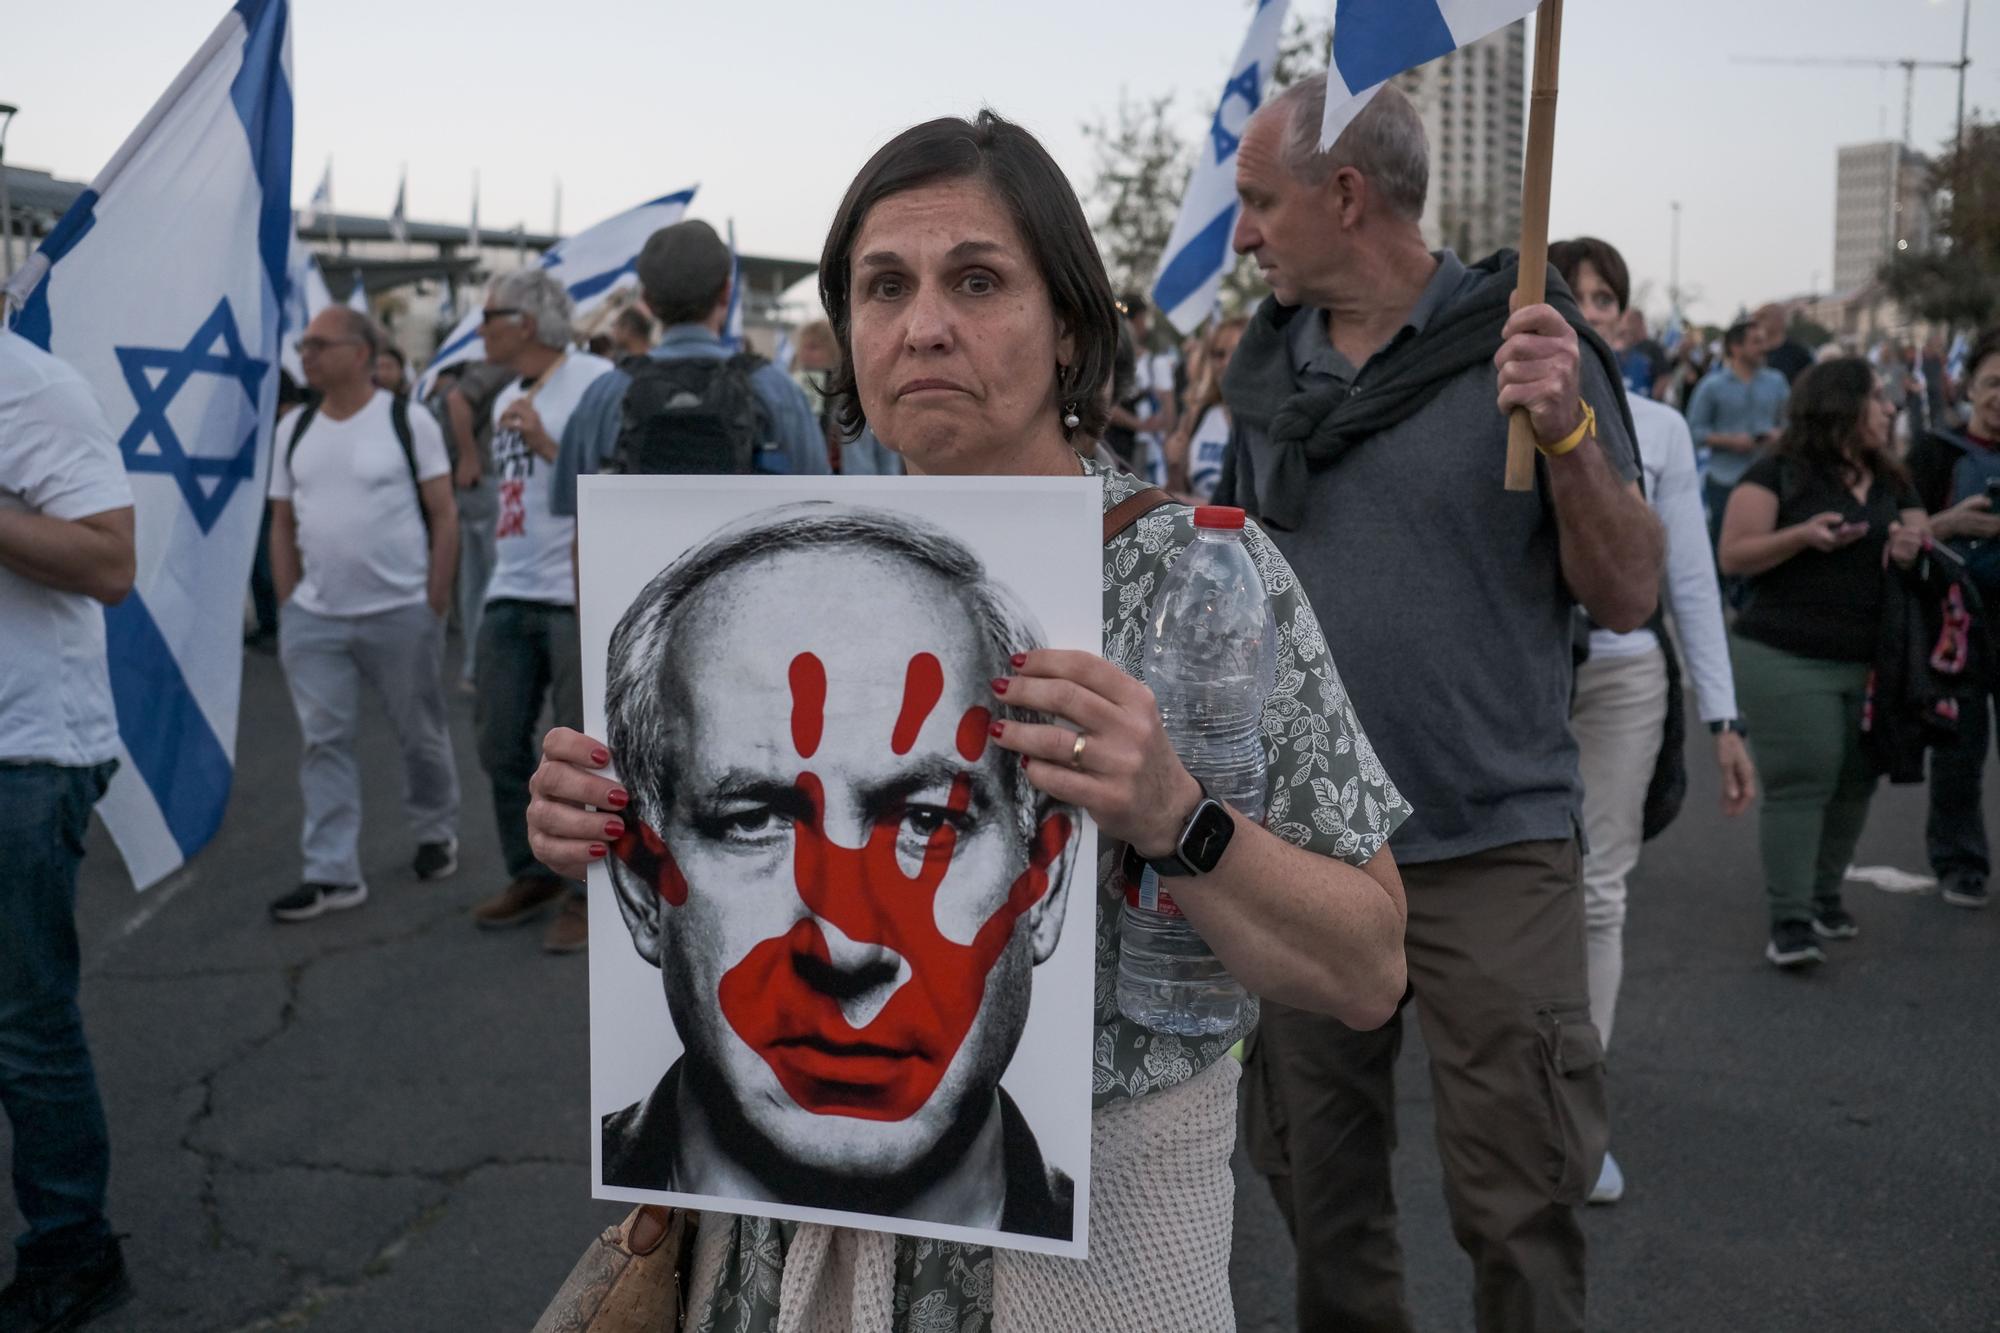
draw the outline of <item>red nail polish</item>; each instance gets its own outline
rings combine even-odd
[[[591,860],[603,860],[608,854],[607,849],[603,844],[593,843],[589,845],[588,853]]]
[[[604,835],[608,838],[615,840],[620,838],[624,835],[625,829],[621,820],[615,818],[606,821],[604,828]]]
[[[991,683],[991,688],[996,695],[1005,695],[1009,686],[1009,681],[1004,678],[994,678]]]
[[[1000,721],[995,721],[991,723],[989,730],[991,736],[997,738],[1003,736],[1005,729],[1005,723]]]
[[[600,747],[595,749],[591,752],[591,762],[598,767],[603,767],[608,765],[610,757],[608,750]]]
[[[1010,659],[1011,665],[1017,670],[1025,666],[1027,658],[1027,654],[1023,653],[1015,653]]]
[[[614,788],[605,799],[612,808],[621,810],[629,804],[630,798],[628,793],[622,788]]]

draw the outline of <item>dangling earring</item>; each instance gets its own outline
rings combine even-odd
[[[1076,430],[1080,424],[1080,417],[1077,412],[1075,404],[1067,404],[1065,408],[1062,423],[1066,430]]]

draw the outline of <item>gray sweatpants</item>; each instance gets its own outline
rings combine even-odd
[[[355,756],[363,680],[382,698],[402,748],[404,806],[410,832],[417,843],[447,840],[456,836],[460,794],[439,672],[444,630],[443,621],[421,602],[411,606],[360,617],[322,617],[289,602],[280,609],[279,652],[303,736],[300,776],[305,812],[302,846],[305,882],[353,885],[361,881],[358,847],[361,812],[360,776]]]
[[[489,465],[476,487],[457,491],[460,535],[456,593],[463,647],[462,681],[470,686],[475,680],[475,653],[488,585],[496,561],[497,487]]]

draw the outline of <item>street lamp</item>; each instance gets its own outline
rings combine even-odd
[[[13,255],[13,227],[10,202],[7,189],[4,152],[6,133],[18,108],[12,104],[0,102],[0,283],[11,276],[14,268]]]

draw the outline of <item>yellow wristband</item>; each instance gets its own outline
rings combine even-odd
[[[1553,444],[1537,444],[1538,449],[1545,457],[1554,458],[1563,456],[1577,448],[1588,437],[1596,433],[1596,414],[1588,402],[1579,398],[1579,404],[1583,412],[1583,419],[1570,435]]]

